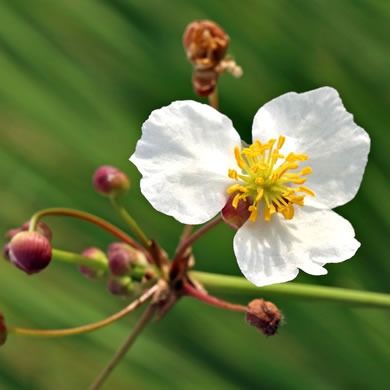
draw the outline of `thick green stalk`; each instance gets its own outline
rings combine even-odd
[[[257,297],[265,295],[271,297],[281,296],[302,299],[318,300],[370,307],[385,308],[390,309],[390,294],[379,293],[362,291],[332,287],[319,286],[306,284],[292,283],[293,282],[262,287],[257,287],[242,277],[222,275],[193,271],[190,276],[201,283],[209,291],[215,293],[243,294],[252,295]]]

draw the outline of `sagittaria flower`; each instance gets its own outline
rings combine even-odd
[[[267,103],[256,113],[253,124],[253,142],[251,146],[244,145],[229,119],[209,106],[192,101],[176,101],[166,107],[153,111],[142,127],[142,137],[137,144],[136,150],[130,159],[142,174],[141,191],[154,208],[186,224],[201,224],[211,219],[226,206],[247,213],[246,220],[236,233],[234,240],[234,250],[240,269],[247,279],[258,286],[289,281],[296,277],[300,269],[312,275],[327,274],[324,264],[341,262],[352,257],[360,246],[350,223],[331,209],[346,203],[355,197],[361,182],[370,146],[369,135],[354,123],[352,115],[346,111],[336,90],[328,86],[304,93],[287,93]]]

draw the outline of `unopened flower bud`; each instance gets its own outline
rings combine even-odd
[[[135,267],[136,259],[136,255],[135,251],[118,250],[113,253],[109,258],[109,267],[113,275],[118,276],[123,276],[130,272],[134,265]]]
[[[50,262],[52,254],[51,246],[49,240],[41,234],[37,232],[20,232],[13,237],[10,243],[9,255],[11,262],[28,274],[31,274],[39,272],[48,266]]]
[[[36,231],[44,236],[50,241],[51,241],[52,237],[52,233],[50,228],[43,222],[38,222],[37,226],[36,227]],[[13,237],[18,233],[24,231],[28,231],[30,223],[30,221],[26,221],[22,226],[22,227],[16,229],[12,229],[7,232],[5,236],[8,238],[12,238]]]
[[[144,266],[149,265],[145,256],[141,251],[137,250],[123,242],[115,242],[110,244],[107,250],[107,254],[111,271],[114,275],[121,276],[122,274],[119,275],[116,271],[121,272],[119,269],[123,267],[128,268],[124,263],[129,263],[129,265],[136,265],[144,267]]]
[[[265,335],[270,336],[274,335],[277,331],[281,321],[282,317],[280,312],[276,305],[268,301],[264,301],[264,299],[255,299],[249,303],[248,307],[248,311],[246,313],[246,319],[247,323],[255,327]]]
[[[110,292],[114,295],[126,296],[130,295],[134,288],[134,286],[131,278],[129,277],[123,277],[119,278],[112,276],[109,277],[107,284],[107,288],[109,292]]]
[[[4,317],[2,313],[0,313],[0,346],[4,345],[6,341],[7,337],[7,329],[5,324]]]
[[[93,180],[94,185],[97,191],[104,195],[109,196],[117,196],[128,191],[130,187],[130,182],[127,176],[123,172],[116,168],[111,166],[102,166],[96,170]]]
[[[237,209],[233,205],[233,200],[237,193],[233,193],[229,198],[221,212],[223,220],[231,227],[236,230],[240,228],[248,219],[251,213],[248,209],[248,201],[240,200],[237,205]]]
[[[229,44],[229,37],[222,29],[222,28],[212,21],[205,20],[201,21],[195,21],[188,25],[183,36],[183,43],[188,59],[193,63],[196,70],[203,69],[212,69],[223,59]]]
[[[82,256],[87,257],[87,258],[101,262],[107,262],[107,259],[105,253],[101,250],[97,248],[93,247],[87,249],[82,252]],[[89,279],[97,279],[103,276],[104,275],[104,271],[91,268],[87,266],[83,265],[82,264],[79,268],[80,272]]]

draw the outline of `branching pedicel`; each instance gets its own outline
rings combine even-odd
[[[107,278],[107,286],[110,293],[134,299],[123,310],[97,323],[69,329],[51,330],[24,329],[7,325],[0,312],[0,346],[6,342],[8,333],[45,337],[58,337],[90,332],[113,323],[150,300],[149,307],[122,347],[92,385],[91,389],[99,388],[151,318],[160,319],[185,295],[217,307],[245,313],[247,322],[268,336],[276,334],[283,316],[274,303],[257,299],[245,306],[226,302],[208,294],[206,288],[234,292],[238,290],[265,292],[293,297],[304,297],[390,308],[389,295],[296,284],[275,285],[259,290],[245,279],[190,271],[196,263],[190,246],[222,221],[237,230],[234,247],[238,262],[244,275],[256,285],[269,285],[294,279],[300,269],[315,275],[326,273],[323,264],[345,260],[353,255],[360,244],[355,240],[353,227],[330,209],[351,200],[360,186],[369,148],[369,136],[357,126],[344,108],[337,93],[332,88],[323,88],[303,94],[290,93],[272,101],[260,109],[254,120],[252,146],[244,146],[230,120],[218,112],[217,85],[219,75],[226,71],[238,78],[243,72],[230,57],[225,57],[230,37],[212,21],[196,21],[187,26],[183,39],[186,54],[194,66],[193,87],[198,96],[208,96],[211,107],[190,101],[173,103],[169,106],[153,112],[143,126],[143,134],[131,159],[143,175],[141,188],[144,195],[156,209],[174,217],[186,225],[174,256],[170,257],[155,240],[148,237],[120,202],[120,196],[129,191],[130,183],[126,175],[115,167],[103,166],[97,170],[93,179],[96,190],[107,197],[125,221],[137,240],[103,219],[81,211],[59,208],[39,211],[19,229],[10,230],[5,236],[11,240],[4,246],[4,257],[27,274],[41,272],[53,261],[62,261],[79,267],[81,273],[89,279]],[[51,230],[40,219],[55,215],[77,218],[99,226],[120,241],[111,244],[105,252],[98,248],[89,248],[78,254],[51,248]],[[202,223],[210,221],[192,234],[192,225]],[[316,197],[306,202],[305,195]],[[307,179],[310,187],[302,186]],[[348,165],[348,170],[338,169]],[[331,158],[332,168],[327,162]]]

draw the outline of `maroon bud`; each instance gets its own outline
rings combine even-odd
[[[134,287],[131,277],[127,277],[117,278],[113,276],[110,276],[107,283],[107,287],[108,291],[112,293],[113,295],[128,296],[132,291]]]
[[[100,263],[105,262],[107,262],[107,259],[105,253],[99,249],[94,247],[92,247],[87,249],[82,252],[82,256],[86,257],[90,259],[95,260]],[[104,275],[104,271],[100,269],[94,269],[84,265],[80,265],[79,268],[80,272],[89,279],[97,279],[103,276]]]
[[[44,235],[50,242],[52,238],[52,233],[50,228],[44,223],[42,222],[38,222],[36,229],[37,232],[43,235]],[[6,234],[5,237],[7,238],[11,238],[17,234],[18,233],[24,231],[28,231],[30,223],[30,221],[28,221],[23,224],[21,228],[13,229],[9,230]]]
[[[93,180],[94,185],[97,191],[104,195],[109,196],[116,196],[128,191],[130,187],[130,182],[127,176],[123,172],[116,168],[111,166],[102,166],[96,170]]]
[[[248,307],[248,311],[246,313],[246,319],[247,323],[255,327],[265,335],[270,336],[274,335],[277,331],[279,327],[282,317],[280,312],[276,305],[268,301],[264,301],[264,299],[255,299],[249,303]]]
[[[5,324],[4,317],[2,313],[0,313],[0,346],[4,345],[6,341],[7,337],[7,329]]]
[[[11,262],[28,274],[31,274],[39,272],[46,268],[50,262],[52,254],[51,246],[49,240],[41,234],[37,232],[20,232],[11,239],[9,255]]]
[[[188,58],[194,65],[196,70],[203,69],[210,69],[215,67],[223,59],[229,44],[229,37],[216,23],[206,20],[201,21],[195,21],[188,25],[183,36],[183,44]]]
[[[224,221],[231,227],[236,230],[240,228],[248,219],[251,213],[248,209],[249,205],[250,205],[249,200],[245,201],[241,199],[238,203],[237,208],[233,208],[232,202],[236,194],[237,193],[233,193],[229,198],[222,210],[222,216]]]

